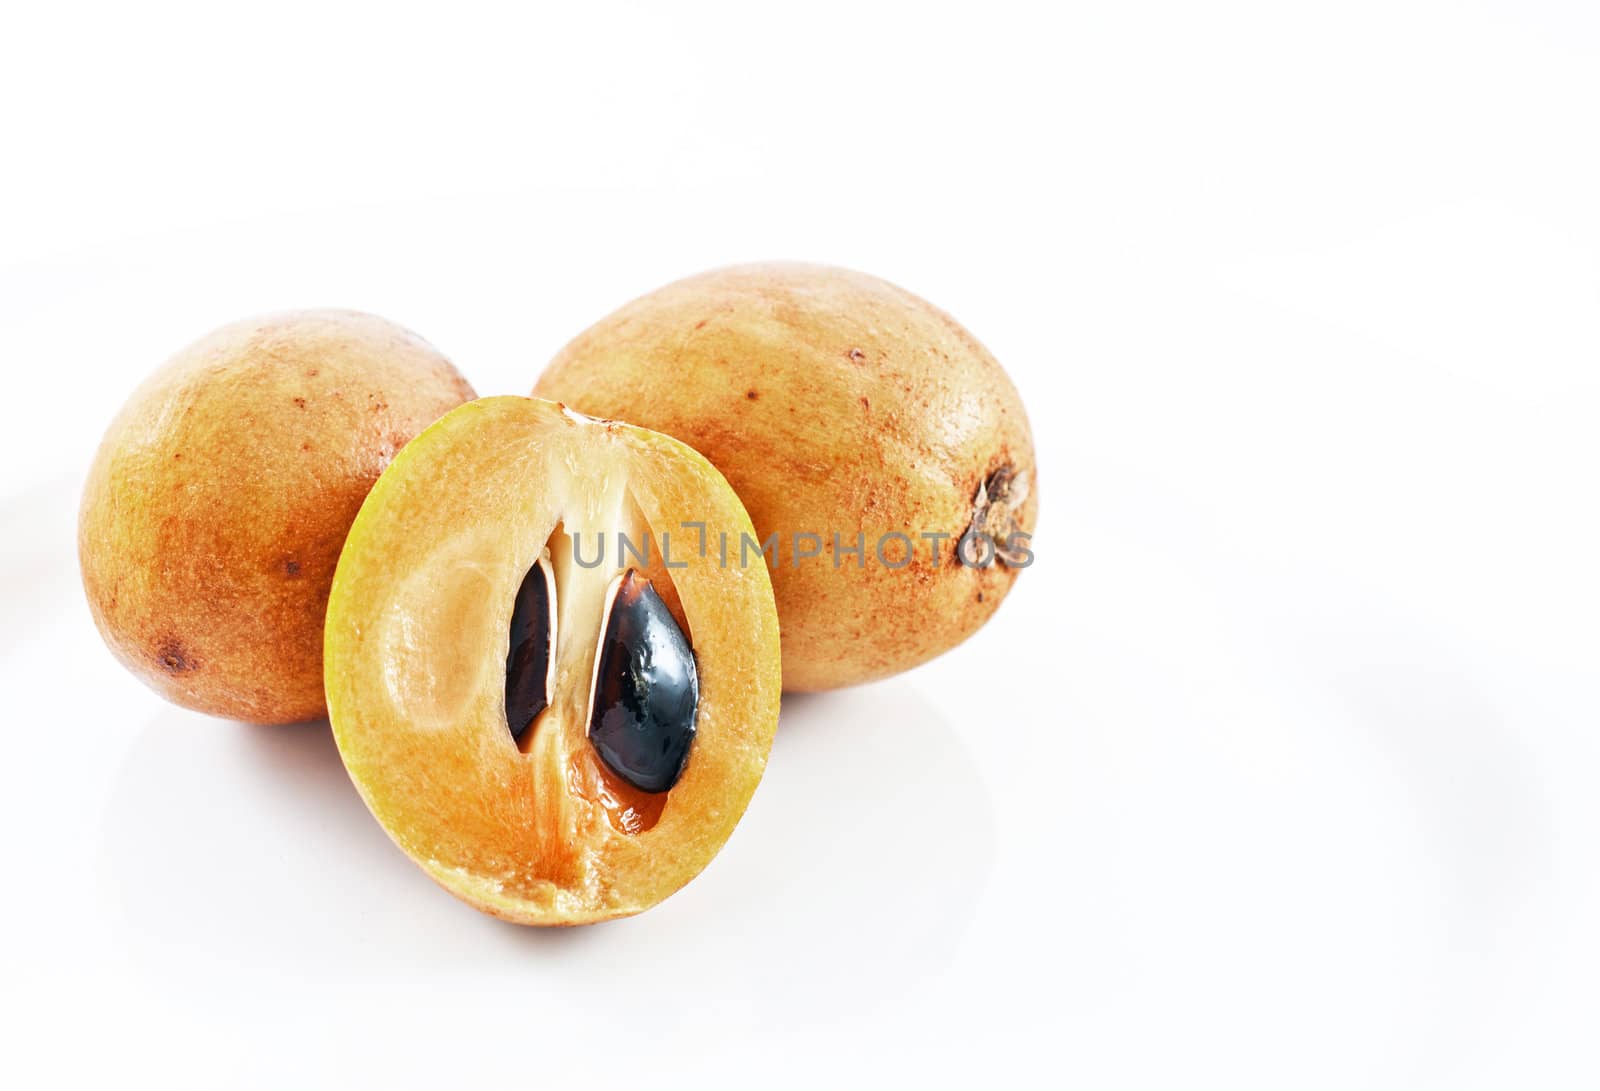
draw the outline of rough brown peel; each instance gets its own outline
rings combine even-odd
[[[309,311],[266,316],[225,326],[182,351],[137,390],[107,431],[85,485],[78,530],[81,571],[92,614],[109,647],[132,672],[171,701],[209,713],[256,722],[286,722],[319,716],[323,711],[322,660],[323,615],[335,566],[349,526],[372,484],[400,447],[443,413],[474,395],[469,385],[448,361],[422,339],[380,318],[346,311]]]
[[[577,337],[547,366],[534,391],[590,414],[624,420],[676,436],[706,455],[738,491],[761,538],[778,533],[780,566],[772,575],[782,629],[784,685],[791,690],[828,689],[892,675],[936,656],[975,632],[994,612],[1021,570],[1000,560],[980,570],[955,563],[956,538],[976,523],[1013,562],[1027,559],[1006,535],[1032,532],[1037,510],[1036,467],[1027,417],[1015,388],[995,358],[957,321],[919,297],[866,274],[815,265],[763,264],[717,270],[679,281],[624,306]],[[915,555],[899,568],[879,563],[875,546],[891,531],[912,537]],[[821,555],[796,562],[795,534],[819,535]],[[865,564],[846,554],[860,534],[865,538]],[[905,546],[891,538],[885,556],[896,562]]]

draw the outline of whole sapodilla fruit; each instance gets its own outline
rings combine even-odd
[[[824,690],[885,677],[926,661],[966,639],[990,617],[1032,555],[1028,540],[1036,519],[1035,459],[1028,422],[1017,391],[995,358],[953,318],[917,296],[875,277],[838,268],[788,263],[731,267],[684,279],[631,302],[582,333],[555,357],[533,389],[588,414],[622,420],[677,437],[702,453],[724,474],[742,500],[764,545],[776,534],[773,579],[781,627],[783,678],[786,690]]]
[[[366,494],[395,453],[427,425],[474,394],[469,384],[436,349],[402,327],[367,314],[331,310],[284,313],[228,324],[181,351],[135,391],[102,440],[85,485],[80,515],[79,548],[83,582],[95,621],[110,648],[135,675],[179,705],[221,716],[269,724],[312,718],[323,713],[322,632],[329,589],[345,536]]]

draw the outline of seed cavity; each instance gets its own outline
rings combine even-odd
[[[600,638],[590,704],[589,741],[606,768],[627,783],[644,792],[661,793],[676,785],[686,765],[695,731],[699,697],[698,670],[689,641],[650,581],[630,569],[614,581]]]
[[[531,730],[539,716],[548,706],[553,685],[554,637],[556,630],[556,602],[552,566],[546,557],[535,563],[526,574],[516,598],[511,619],[509,649],[506,665],[505,713],[512,736],[522,745],[531,739]]]

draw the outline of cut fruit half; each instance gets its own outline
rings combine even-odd
[[[762,775],[776,725],[781,679],[777,617],[764,556],[741,565],[736,545],[755,531],[737,497],[718,472],[692,449],[668,437],[621,423],[595,420],[535,398],[497,397],[469,403],[448,414],[405,447],[376,484],[352,526],[335,575],[326,624],[325,677],[331,723],[346,767],[369,808],[400,847],[443,887],[485,912],[526,924],[579,924],[628,915],[658,903],[698,874],[728,839]],[[735,544],[732,558],[716,547],[724,535]]]

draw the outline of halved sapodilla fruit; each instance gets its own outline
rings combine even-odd
[[[640,428],[588,418],[543,400],[500,396],[469,403],[447,414],[404,448],[373,489],[353,524],[335,574],[326,625],[325,678],[331,722],[344,763],[368,806],[400,848],[447,890],[485,912],[525,924],[569,925],[631,915],[658,903],[697,875],[728,839],[762,775],[776,726],[781,680],[778,626],[770,578],[758,548],[741,564],[737,544],[755,532],[727,481],[703,458],[677,440]]]

